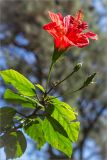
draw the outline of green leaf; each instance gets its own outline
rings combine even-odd
[[[39,107],[40,106],[44,108],[44,106],[43,105],[39,103],[38,99],[33,98],[23,95],[21,95],[22,97],[26,99],[30,102],[35,105],[36,103]]]
[[[47,117],[47,118],[52,125],[55,131],[59,132],[59,133],[68,138],[68,136],[66,132],[62,126],[61,126],[59,122],[52,117],[50,116]]]
[[[10,128],[13,123],[13,118],[16,113],[16,110],[12,108],[6,107],[2,107],[4,108],[0,108],[0,132],[4,132],[7,128]]]
[[[9,89],[6,89],[5,94],[4,92],[4,97],[6,100],[18,102],[28,102],[28,100],[20,95],[19,95],[15,93]]]
[[[33,103],[25,102],[21,103],[21,104],[23,107],[32,108],[34,109],[35,107]]]
[[[8,83],[14,86],[19,92],[19,93],[23,94],[27,96],[33,96],[37,93],[35,93],[35,88],[33,84],[26,78],[21,74],[18,72],[14,70],[11,69],[9,70],[0,71],[0,74],[6,83],[8,84]]]
[[[46,115],[51,115],[53,113],[54,109],[54,105],[53,104],[49,104],[45,111],[46,113]]]
[[[45,92],[45,90],[42,85],[38,84],[34,85],[38,88],[40,89],[38,90],[41,90],[44,94]]]
[[[28,135],[35,141],[37,142],[37,147],[40,149],[46,141],[45,142],[44,135],[42,129],[42,120],[38,118],[37,117],[36,121],[31,123],[30,126],[28,123],[28,127],[25,127],[25,131],[27,134]],[[38,124],[37,122],[38,120]]]
[[[54,105],[54,111],[55,109],[59,110],[59,111],[63,117],[66,117],[71,120],[71,121],[76,119],[77,117],[76,118],[77,114],[72,107],[67,104],[68,103],[63,102],[58,99],[51,96],[50,97],[50,102],[49,100],[50,105]]]
[[[20,156],[25,152],[27,145],[26,139],[24,135],[21,131],[17,131],[17,149],[16,156],[19,157]]]
[[[6,154],[6,157],[7,159],[20,157],[25,151],[26,149],[27,144],[26,141],[25,137],[21,131],[18,131],[16,132],[7,133],[3,136],[2,137],[4,150]]]
[[[76,142],[77,141],[80,128],[80,124],[81,123],[77,122],[77,116],[76,118],[77,113],[75,112],[74,112],[73,108],[72,108],[67,104],[58,100],[59,99],[52,99],[51,103],[54,105],[54,110],[52,114],[50,115],[59,122],[63,127],[65,131],[66,131],[69,138],[72,142]]]
[[[49,120],[49,119],[46,118],[43,122],[42,128],[43,128],[44,133],[46,141],[50,144],[55,148],[61,151],[67,155],[69,157],[71,157],[72,151],[72,146],[70,140],[61,134],[56,130],[55,130],[53,126]]]
[[[31,98],[29,99],[25,97],[22,95],[17,94],[10,90],[11,89],[6,89],[6,90],[4,94],[4,98],[9,101],[12,102],[10,101],[17,103],[21,104],[19,103],[21,103],[22,106],[30,108],[34,108],[34,104],[31,102]]]

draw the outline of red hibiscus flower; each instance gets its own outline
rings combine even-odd
[[[49,15],[52,21],[48,24],[44,25],[43,28],[49,32],[54,38],[55,47],[60,51],[64,51],[70,47],[72,46],[76,46],[80,48],[87,46],[89,43],[89,38],[95,40],[97,40],[97,36],[96,34],[92,32],[88,32],[84,33],[83,31],[87,29],[88,27],[88,26],[87,22],[83,21],[83,12],[80,10],[74,17],[70,15],[68,15],[64,17],[61,14],[61,13],[56,14],[52,12],[49,12]]]

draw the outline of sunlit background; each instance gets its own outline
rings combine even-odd
[[[24,75],[28,78],[34,83],[39,83],[45,85],[47,77],[50,60],[53,50],[53,40],[51,36],[46,32],[42,28],[43,24],[49,23],[48,11],[60,12],[64,15],[70,14],[73,15],[80,9],[83,9],[84,13],[84,18],[89,24],[89,29],[97,33],[99,38],[98,41],[90,41],[90,45],[82,49],[74,48],[76,47],[71,48],[64,58],[61,59],[56,65],[54,70],[52,74],[52,81],[59,80],[65,76],[72,71],[73,65],[81,61],[83,64],[82,70],[77,73],[74,77],[69,79],[56,89],[56,93],[55,94],[60,96],[63,101],[67,102],[78,110],[79,114],[79,119],[81,122],[81,129],[78,142],[72,147],[74,148],[73,153],[72,160],[107,160],[107,0],[0,0],[0,39],[1,43],[0,50],[0,70],[12,68],[18,71]],[[21,158],[17,158],[17,160],[38,160],[61,159],[67,159],[64,155],[47,144],[45,144],[41,150],[37,150],[36,146],[36,142],[32,141],[26,134],[27,142],[27,148],[24,154]],[[94,72],[98,72],[97,73],[94,84],[81,91],[71,95],[63,95],[68,91],[72,91],[78,88],[87,76]],[[2,107],[7,105],[7,102],[3,100],[3,94],[6,87],[0,77],[0,106]],[[0,150],[0,160],[6,160],[5,153],[2,147]]]

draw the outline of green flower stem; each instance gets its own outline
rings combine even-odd
[[[66,77],[55,85],[53,86],[55,87],[51,87],[47,93],[48,94],[49,93],[55,88],[67,79],[72,76],[75,72],[74,70],[72,73],[71,73]]]
[[[52,60],[51,64],[48,75],[48,79],[46,85],[46,92],[48,87],[48,86],[50,79],[51,72],[54,65],[59,58],[63,55],[64,51],[65,50],[60,51],[56,48],[55,48],[52,56]],[[45,94],[46,97],[47,93],[47,91]],[[49,91],[48,90],[48,92],[49,92]]]
[[[50,93],[53,89],[54,88],[56,87],[66,80],[70,77],[81,68],[82,64],[80,63],[78,63],[74,68],[72,72],[62,80],[52,87],[51,87],[47,93],[47,94]]]
[[[53,61],[50,66],[49,73],[48,72],[48,77],[46,85],[46,90],[47,90],[50,79],[51,72],[54,64]]]

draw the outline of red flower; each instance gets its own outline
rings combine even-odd
[[[61,14],[61,13],[56,14],[52,12],[49,12],[49,15],[52,21],[48,24],[44,25],[43,28],[49,32],[54,38],[55,47],[59,50],[65,50],[70,47],[72,46],[76,46],[80,48],[87,46],[89,43],[89,38],[95,40],[97,40],[97,35],[95,33],[91,32],[82,33],[84,32],[82,31],[88,28],[88,26],[87,22],[83,21],[83,14],[81,10],[74,16],[68,15],[64,17]]]

